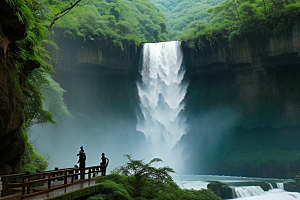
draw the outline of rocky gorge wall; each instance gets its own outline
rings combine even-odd
[[[0,160],[0,174],[8,174],[14,172],[16,172],[19,167],[21,155],[23,154],[25,146],[25,141],[27,140],[27,136],[23,135],[21,127],[23,123],[24,117],[23,110],[24,112],[24,103],[22,89],[24,85],[24,77],[22,74],[18,73],[10,58],[11,54],[14,53],[15,45],[15,41],[25,38],[25,26],[20,22],[15,14],[8,4],[4,1],[0,1],[0,6],[0,78],[0,149],[1,153]]]
[[[296,24],[289,29],[279,35],[271,37],[265,41],[251,37],[239,39],[231,49],[224,41],[212,48],[208,48],[202,51],[190,49],[182,42],[186,71],[186,79],[189,83],[188,90],[185,101],[186,106],[185,111],[189,128],[188,134],[184,136],[178,144],[185,146],[184,154],[187,159],[187,172],[197,174],[214,174],[288,178],[292,178],[297,174],[300,163],[300,150],[298,146],[300,126],[300,95],[299,91],[300,81],[300,44],[300,25]],[[91,127],[97,126],[101,130],[101,137],[111,138],[111,142],[118,142],[112,136],[116,134],[120,143],[124,142],[124,135],[134,147],[136,136],[139,141],[143,141],[143,135],[135,131],[137,110],[139,102],[135,82],[139,77],[138,66],[141,51],[141,47],[129,46],[123,52],[117,47],[104,43],[97,43],[93,41],[79,42],[63,36],[63,30],[55,29],[52,35],[53,41],[57,43],[60,49],[51,49],[51,57],[58,61],[53,65],[56,72],[54,79],[67,91],[64,96],[65,101],[72,113],[80,113],[75,118],[76,124],[87,124]]]
[[[82,72],[87,74],[87,73],[95,75],[104,75],[111,74],[116,75],[133,74],[138,72],[137,70],[141,48],[141,46],[137,46],[133,44],[123,41],[123,50],[118,46],[113,44],[113,42],[104,40],[102,41],[93,41],[89,40],[83,41],[64,36],[64,30],[60,28],[53,28],[51,32],[51,38],[59,47],[59,49],[51,48],[51,57],[58,62],[53,64],[56,71],[57,72],[67,71],[73,73]]]
[[[299,172],[300,158],[298,141],[300,130],[300,29],[300,23],[295,23],[294,25],[280,34],[264,40],[254,37],[240,38],[231,49],[226,41],[222,41],[213,48],[208,47],[204,50],[190,50],[184,42],[183,49],[188,79],[190,83],[186,99],[186,112],[188,116],[187,122],[190,126],[190,133],[181,139],[183,143],[189,143],[190,149],[185,151],[190,155],[189,161],[192,173],[219,174],[250,176],[292,178]]]
[[[57,61],[53,65],[55,72],[54,79],[67,91],[64,96],[65,101],[69,109],[79,111],[83,113],[96,113],[104,118],[108,115],[119,115],[121,111],[132,113],[135,120],[135,107],[138,103],[137,89],[135,83],[138,76],[138,69],[141,46],[130,45],[124,44],[124,50],[117,46],[115,46],[107,41],[100,42],[90,41],[81,42],[64,36],[62,29],[56,28],[51,32],[51,38],[59,47],[60,49],[50,48],[50,56]]]
[[[187,159],[187,172],[197,174],[217,174],[268,177],[293,178],[298,172],[298,167],[300,163],[300,150],[298,146],[300,126],[300,95],[299,91],[300,81],[300,45],[300,25],[296,24],[288,30],[279,35],[271,37],[265,41],[251,37],[239,39],[231,49],[224,41],[212,48],[208,48],[202,51],[190,49],[182,42],[186,71],[186,80],[190,82],[185,101],[186,106],[185,111],[189,128],[188,134],[184,136],[178,144],[185,146],[184,154]],[[135,139],[143,141],[143,134],[135,131],[136,117],[139,102],[135,82],[139,77],[138,69],[141,47],[127,45],[124,51],[119,48],[108,43],[91,41],[81,42],[65,37],[62,29],[54,29],[51,35],[54,42],[58,45],[60,49],[51,49],[51,57],[57,60],[53,65],[56,72],[54,79],[67,91],[64,97],[69,109],[75,116],[75,125],[83,124],[76,130],[84,130],[86,126],[93,127],[101,132],[99,137],[109,138],[110,143],[128,143],[132,147],[136,145]],[[73,136],[80,138],[81,132],[72,131]],[[90,136],[97,134],[92,130]]]

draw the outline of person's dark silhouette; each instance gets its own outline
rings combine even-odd
[[[105,157],[105,155],[106,154],[102,153],[101,161],[103,162],[100,163],[101,167],[101,175],[104,176],[106,175],[106,169],[109,162],[109,159]]]
[[[84,153],[83,146],[81,146],[80,149],[79,153],[76,155],[79,156],[79,159],[77,163],[79,163],[79,166],[81,179],[84,179],[85,177],[85,168],[86,154]]]

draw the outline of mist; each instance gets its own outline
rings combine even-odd
[[[87,157],[86,166],[99,165],[101,152],[104,152],[110,161],[108,172],[117,166],[124,165],[126,159],[122,156],[126,154],[131,154],[133,159],[143,159],[146,163],[155,157],[160,158],[165,162],[158,164],[160,165],[173,167],[178,173],[182,164],[181,160],[176,158],[178,154],[178,149],[172,149],[180,139],[182,135],[186,134],[186,126],[185,122],[186,118],[182,113],[184,106],[183,100],[186,92],[187,84],[180,85],[184,76],[184,72],[181,68],[182,59],[182,55],[177,42],[165,43],[175,49],[165,54],[170,56],[176,54],[172,51],[178,52],[179,58],[170,58],[170,66],[174,68],[168,71],[167,67],[158,70],[160,77],[156,84],[159,89],[156,96],[153,100],[158,102],[156,110],[149,116],[144,113],[151,113],[152,108],[145,108],[147,103],[143,102],[143,95],[148,102],[152,97],[144,93],[151,93],[151,87],[145,90],[141,88],[144,83],[137,84],[138,77],[129,74],[125,75],[120,75],[112,73],[104,75],[98,74],[88,74],[82,69],[81,73],[75,73],[71,71],[60,71],[53,77],[66,91],[64,97],[72,118],[56,119],[58,125],[36,126],[32,127],[29,133],[29,139],[35,147],[37,152],[46,157],[49,157],[49,165],[48,169],[72,167],[77,164],[77,154],[80,146],[83,146]],[[155,67],[165,65],[165,60],[160,63],[154,63]],[[153,121],[145,121],[146,117],[151,118],[158,118]]]
[[[49,125],[45,127],[35,126],[30,130],[29,135],[30,135],[29,139],[33,142],[41,131],[42,131],[38,139],[33,143],[37,152],[44,156],[50,155],[48,169],[54,169],[55,167],[64,168],[71,167],[77,164],[78,159],[77,154],[80,146],[83,146],[87,157],[86,166],[92,166],[99,165],[101,153],[104,152],[110,161],[108,171],[113,169],[113,168],[124,164],[126,160],[123,155],[128,154],[132,154],[134,158],[143,158],[144,156],[141,150],[147,147],[145,144],[145,139],[142,133],[134,133],[128,122],[124,121],[115,122],[110,124],[106,124],[106,127],[100,125],[102,123],[96,124],[90,119],[71,112],[74,118],[72,119],[65,119],[59,122],[59,126],[53,125]]]
[[[86,166],[99,165],[100,161],[100,155],[103,151],[110,161],[108,168],[108,172],[115,167],[125,164],[126,160],[123,155],[128,154],[132,154],[133,159],[150,159],[146,150],[148,146],[144,134],[140,132],[136,131],[137,120],[136,115],[138,102],[137,89],[135,83],[135,77],[130,75],[119,76],[114,74],[99,76],[101,75],[88,74],[83,70],[79,73],[75,73],[71,71],[60,71],[54,75],[54,79],[67,91],[64,95],[64,100],[73,118],[65,118],[60,120],[54,115],[58,125],[49,124],[43,128],[37,124],[28,131],[29,135],[29,139],[35,147],[37,152],[43,156],[49,155],[49,165],[48,169],[71,167],[77,164],[79,147],[83,146],[87,156]]]
[[[157,109],[154,113],[151,107],[144,109],[151,96],[146,96],[146,102],[141,102],[140,95],[146,95],[142,92],[149,92],[152,86],[145,90],[145,85],[136,83],[139,78],[134,74],[118,74],[118,70],[107,73],[87,73],[84,68],[77,68],[76,72],[69,70],[59,70],[53,78],[67,91],[64,95],[65,102],[73,118],[59,119],[54,115],[58,125],[49,124],[45,127],[37,125],[28,130],[29,138],[35,147],[37,152],[43,156],[49,157],[49,165],[48,169],[72,167],[77,164],[79,147],[83,146],[87,156],[86,166],[99,165],[101,152],[105,153],[109,160],[108,172],[128,161],[122,155],[131,154],[133,159],[144,159],[145,163],[156,157],[165,161],[158,166],[169,166],[181,174],[190,174],[196,172],[207,172],[202,168],[204,163],[211,156],[218,160],[217,150],[239,120],[239,112],[234,108],[223,107],[213,108],[204,112],[190,107],[189,101],[185,102],[185,95],[189,80],[182,70],[179,62],[178,77],[171,75],[176,82],[169,85],[180,84],[174,95],[174,89],[167,91],[168,83],[161,83],[166,69],[157,71],[162,75],[155,84],[161,84],[159,94],[156,98],[158,104]],[[150,123],[145,121],[145,113],[151,114],[148,119],[157,118]],[[187,97],[190,98],[189,93],[194,92],[188,90]],[[155,137],[151,135],[156,130]],[[167,106],[171,102],[173,106]],[[171,140],[167,139],[174,136]]]
[[[189,129],[187,134],[182,137],[180,141],[175,148],[183,149],[181,155],[182,159],[185,163],[185,169],[182,174],[216,174],[217,169],[222,172],[222,158],[224,149],[226,145],[231,143],[230,141],[233,139],[234,131],[236,127],[239,123],[241,119],[241,115],[237,108],[232,107],[228,107],[220,106],[218,107],[209,109],[205,111],[201,112],[194,111],[194,113],[189,113],[188,122]]]

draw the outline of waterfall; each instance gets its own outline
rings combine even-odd
[[[138,93],[140,101],[140,108],[143,116],[138,116],[137,130],[143,132],[148,141],[150,141],[156,149],[152,150],[158,154],[164,152],[163,148],[167,147],[169,149],[173,148],[175,145],[186,132],[185,117],[180,113],[184,108],[183,100],[185,96],[187,88],[187,84],[182,83],[183,77],[184,79],[185,70],[182,64],[182,59],[183,57],[180,42],[176,41],[171,42],[153,43],[145,43],[143,46],[143,51],[141,59],[140,73],[143,81],[137,82]]]
[[[268,183],[270,187],[270,189],[274,189],[271,183]]]
[[[264,190],[259,186],[246,186],[242,187],[238,187],[234,188],[237,196],[238,198],[245,197],[254,196],[264,194]]]
[[[282,183],[276,183],[278,189],[283,189],[284,191],[284,184]]]

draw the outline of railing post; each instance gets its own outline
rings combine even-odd
[[[27,182],[26,186],[27,184],[27,194],[30,194],[30,184],[28,182],[30,181],[29,172],[26,172]]]
[[[22,179],[22,195],[25,195],[25,178],[27,177],[23,176]]]
[[[75,174],[76,174],[74,178],[75,178],[76,181],[78,178],[78,174],[77,176],[78,171],[78,167],[79,166],[75,165],[74,166],[75,170],[74,168]]]
[[[2,186],[2,180],[0,176],[0,196],[1,198]]]
[[[6,193],[4,192],[8,189],[7,186],[8,181],[7,180],[9,179],[5,178],[1,178],[2,184],[2,188],[1,193]]]
[[[56,173],[54,173],[53,172],[52,177],[56,177],[58,174],[57,175],[58,172]],[[55,166],[54,171],[58,171],[58,168],[57,166],[56,168]],[[55,182],[55,179],[53,179],[53,182]]]
[[[48,189],[50,189],[51,185],[51,173],[49,173],[48,176]]]
[[[91,169],[89,169],[88,175],[88,179],[91,179]]]
[[[74,170],[72,170],[71,183],[75,182],[74,181]]]
[[[67,184],[67,173],[68,175],[67,169],[64,173],[64,184]]]

